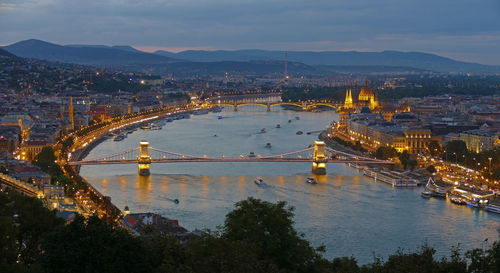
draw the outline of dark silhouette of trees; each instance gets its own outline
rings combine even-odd
[[[0,192],[0,272],[86,272],[199,272],[203,273],[220,272],[323,272],[351,272],[355,273],[376,272],[497,272],[500,267],[500,243],[494,242],[490,248],[468,250],[464,256],[458,248],[453,248],[450,257],[435,258],[435,250],[425,245],[416,251],[407,251],[399,250],[385,260],[376,257],[372,263],[360,266],[354,257],[339,257],[329,261],[320,256],[324,248],[313,248],[293,226],[293,209],[284,202],[272,203],[253,198],[238,202],[235,209],[227,214],[224,225],[214,231],[206,231],[200,236],[193,236],[186,242],[181,243],[177,238],[166,235],[159,235],[152,237],[134,237],[124,229],[108,224],[95,216],[85,219],[79,215],[70,223],[64,225],[63,220],[56,217],[54,212],[42,206],[40,201],[11,192]]]

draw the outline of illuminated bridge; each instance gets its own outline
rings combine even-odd
[[[146,176],[150,175],[150,163],[170,163],[207,162],[305,162],[312,162],[312,172],[316,174],[326,174],[326,163],[354,163],[377,164],[393,164],[393,162],[354,155],[326,147],[324,142],[320,141],[315,141],[313,146],[300,150],[274,155],[268,155],[264,156],[258,155],[251,155],[235,157],[210,157],[205,155],[199,156],[166,151],[150,147],[148,142],[142,140],[139,147],[118,153],[94,159],[88,159],[69,162],[69,165],[89,165],[112,164],[138,164],[139,168],[139,175]]]
[[[215,98],[210,101],[213,106],[229,106],[233,107],[234,111],[237,111],[239,106],[252,105],[258,105],[266,107],[269,112],[273,106],[285,105],[297,107],[305,111],[316,109],[318,107],[327,107],[337,109],[343,105],[343,104],[339,102],[327,101],[318,101],[296,102],[287,102],[281,101],[281,98],[278,94],[273,96],[259,96],[243,97],[239,96]]]

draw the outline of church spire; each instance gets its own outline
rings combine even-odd
[[[22,120],[21,113],[19,113],[18,120],[18,124],[20,128],[21,133],[23,130],[23,125]]]
[[[346,95],[345,99],[344,106],[345,109],[349,109],[353,108],[353,104],[351,90],[349,89],[346,90]]]

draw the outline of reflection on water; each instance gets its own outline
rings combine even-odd
[[[312,185],[305,182],[310,173],[311,165],[307,163],[178,163],[172,164],[152,164],[150,177],[139,177],[135,165],[83,166],[81,172],[98,190],[112,197],[112,202],[122,209],[127,204],[132,212],[151,211],[179,220],[182,225],[189,229],[200,228],[213,228],[224,223],[224,215],[234,208],[235,203],[250,196],[273,202],[284,200],[295,207],[295,226],[316,246],[326,244],[328,258],[355,255],[361,263],[372,262],[373,250],[383,256],[394,252],[400,247],[414,249],[426,242],[437,248],[439,254],[449,254],[450,246],[460,243],[463,248],[479,247],[485,238],[490,238],[490,242],[497,238],[500,216],[450,204],[443,200],[432,199],[426,200],[420,197],[420,189],[395,189],[368,179],[355,170],[341,164],[328,164],[326,176],[314,176],[318,184]],[[121,142],[105,141],[90,153],[89,158],[110,154],[135,147],[140,139],[147,139],[152,147],[187,154],[230,155],[248,154],[251,150],[258,154],[276,154],[306,147],[314,141],[316,136],[306,134],[299,136],[294,133],[300,129],[305,132],[319,130],[338,117],[332,113],[299,113],[283,111],[244,113],[224,112],[222,121],[215,115],[194,116],[190,119],[168,123],[161,131],[137,131]],[[267,185],[259,187],[253,183],[256,176],[262,176]],[[272,142],[272,149],[264,148],[267,142]],[[267,134],[259,133],[261,128],[266,128]],[[281,124],[282,129],[275,128],[276,124]],[[179,199],[180,203],[176,205],[173,199]],[[298,114],[301,120],[293,119]]]

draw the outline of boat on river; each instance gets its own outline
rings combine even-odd
[[[256,177],[254,181],[255,184],[259,186],[261,186],[265,185],[264,181],[262,177]]]
[[[155,124],[154,123],[151,127],[151,130],[161,130],[162,128],[162,126]]]
[[[300,117],[296,116],[295,118],[296,120],[300,120]]]
[[[254,152],[250,152],[248,156],[250,158],[256,157],[255,153]]]
[[[126,138],[125,134],[120,134],[116,136],[115,136],[113,140],[113,141],[117,141],[116,142],[124,140]]]
[[[280,124],[278,124],[277,123],[276,128],[280,128]]]
[[[431,197],[432,194],[431,191],[430,191],[426,189],[427,190],[424,190],[421,194],[422,197],[427,199]]]
[[[446,198],[447,190],[438,186],[432,178],[433,177],[430,177],[427,183],[425,189],[431,192],[431,196],[441,198]]]
[[[316,180],[312,177],[308,177],[306,181],[306,183],[311,184],[317,184]]]
[[[500,214],[500,204],[488,204],[485,208],[487,211],[495,213]]]
[[[297,131],[296,134],[298,135],[302,135],[304,133],[301,131]]]
[[[266,133],[266,129],[264,128],[263,128],[259,131],[262,133]]]
[[[266,147],[265,145],[266,148],[271,148],[272,147],[270,142],[266,143]]]
[[[200,109],[193,112],[194,115],[201,115],[208,114],[209,112],[209,110],[207,109]]]
[[[464,199],[457,196],[449,196],[450,202],[451,202],[458,205],[466,205],[467,203],[468,202]]]

